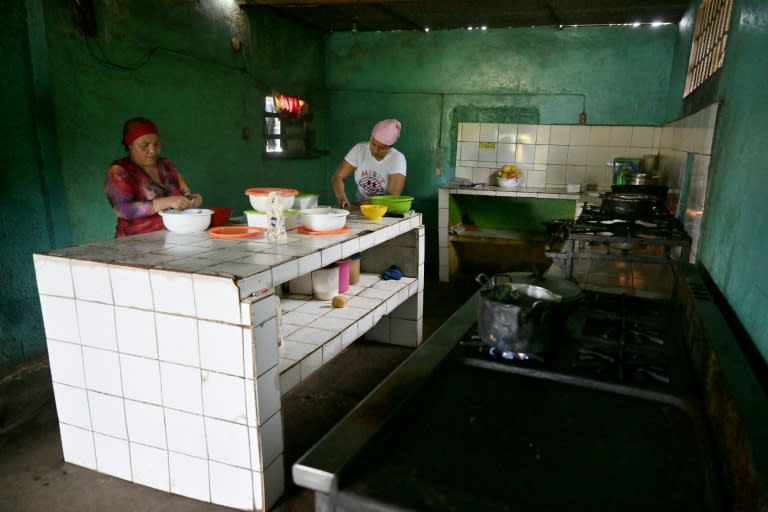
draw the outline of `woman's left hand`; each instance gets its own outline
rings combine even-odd
[[[189,208],[195,208],[199,207],[202,203],[202,197],[200,194],[194,193],[190,193],[186,195],[187,199],[189,199],[190,203]]]

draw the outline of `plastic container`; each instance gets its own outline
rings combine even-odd
[[[350,260],[346,259],[339,262],[339,293],[345,293],[349,289],[350,281]]]
[[[312,290],[315,297],[320,300],[330,300],[335,296],[339,294],[339,265],[335,263],[312,272]]]
[[[355,285],[359,282],[360,276],[360,268],[361,256],[358,252],[350,257],[349,276],[349,281],[350,285]]]

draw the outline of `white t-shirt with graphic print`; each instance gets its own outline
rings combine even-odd
[[[369,142],[361,142],[352,147],[343,160],[355,167],[354,178],[357,185],[357,197],[359,201],[368,201],[370,196],[387,194],[388,174],[399,174],[406,175],[406,160],[404,155],[395,148],[391,148],[385,157],[380,161],[375,159],[370,151]]]

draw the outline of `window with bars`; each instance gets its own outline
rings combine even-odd
[[[724,58],[730,22],[732,7],[732,0],[702,0],[697,12],[690,58],[684,93],[685,98],[718,70],[722,67]]]

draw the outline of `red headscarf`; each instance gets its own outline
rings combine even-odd
[[[155,124],[150,121],[142,121],[128,129],[124,135],[124,145],[128,146],[139,137],[149,134],[159,134],[158,130]]]

